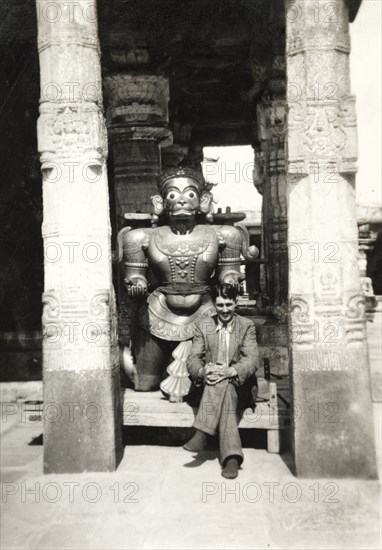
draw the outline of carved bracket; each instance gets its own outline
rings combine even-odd
[[[97,166],[102,166],[107,156],[107,144],[106,133],[103,116],[97,104],[93,103],[42,103],[40,107],[40,115],[37,126],[38,142],[38,149],[41,154],[41,163],[46,163],[69,159],[81,159],[81,157]]]

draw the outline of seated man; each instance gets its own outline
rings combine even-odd
[[[209,437],[218,433],[220,442],[220,459],[223,467],[222,476],[231,479],[237,477],[239,467],[243,460],[243,456],[238,426],[238,411],[249,406],[254,407],[257,393],[256,372],[258,360],[255,327],[251,321],[235,314],[238,294],[236,288],[230,285],[223,285],[213,293],[215,312],[208,318],[196,323],[191,353],[187,362],[188,371],[194,386],[201,386],[203,391],[198,412],[193,427],[197,430],[192,438],[184,447],[187,451],[198,452],[205,448]]]

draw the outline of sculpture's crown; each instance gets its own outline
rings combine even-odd
[[[159,180],[158,187],[163,194],[167,185],[172,179],[181,178],[189,178],[193,180],[199,189],[199,193],[208,188],[206,182],[202,173],[192,168],[186,167],[174,167],[166,169],[162,172]]]

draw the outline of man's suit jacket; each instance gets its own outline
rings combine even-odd
[[[238,384],[240,387],[247,381],[254,380],[256,371],[258,366],[258,355],[255,326],[250,320],[235,314],[232,323],[232,331],[230,335],[229,350],[229,366],[233,366],[237,372]],[[187,368],[192,382],[197,383],[200,368],[207,363],[217,361],[219,346],[219,333],[217,330],[218,322],[216,313],[211,316],[203,319],[195,324],[195,332],[191,352],[187,361]]]

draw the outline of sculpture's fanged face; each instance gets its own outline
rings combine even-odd
[[[195,215],[199,208],[200,204],[200,199],[199,190],[195,182],[189,178],[177,178],[168,181],[164,193],[164,205],[167,212],[173,216],[186,217]]]

